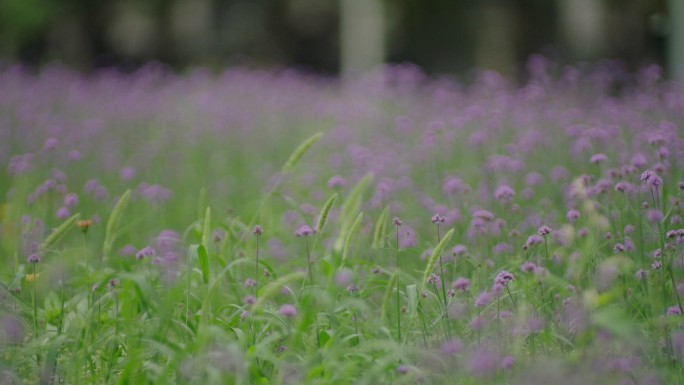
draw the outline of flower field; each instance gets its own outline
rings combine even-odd
[[[17,67],[0,70],[0,358],[0,383],[7,384],[660,384],[684,383],[684,206],[684,85],[664,80],[658,66],[630,72],[614,61],[565,68],[539,56],[530,58],[524,83],[516,83],[486,70],[463,80],[427,76],[411,65],[394,66],[348,81],[285,70],[271,72],[235,69],[217,73],[197,69],[179,75],[153,63],[129,75],[107,70],[84,75],[54,65],[35,72]]]

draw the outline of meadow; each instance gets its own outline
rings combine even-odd
[[[217,73],[200,69],[177,73],[152,63],[129,75],[107,69],[84,75],[56,65],[36,71],[12,66],[0,72],[0,384],[586,384],[684,384],[684,226],[682,222],[684,187],[684,85],[663,79],[662,69],[653,65],[632,73],[613,60],[570,67],[536,56],[529,60],[524,81],[513,81],[486,70],[463,79],[427,76],[413,65],[396,65],[347,81],[288,70],[267,71],[232,69]]]

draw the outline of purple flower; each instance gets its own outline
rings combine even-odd
[[[461,255],[465,254],[467,250],[466,246],[465,246],[461,244],[458,244],[454,246],[451,251],[454,256]]]
[[[497,200],[501,202],[506,203],[510,202],[515,196],[515,192],[510,186],[506,185],[500,185],[496,190],[494,195]]]
[[[246,279],[245,280],[244,285],[246,288],[250,288],[255,287],[257,283],[256,282],[254,279],[248,278]]]
[[[580,216],[580,212],[578,210],[574,209],[569,209],[566,215],[567,219],[571,222],[575,222]]]
[[[329,188],[344,187],[346,186],[346,180],[341,176],[337,175],[330,178],[327,184]]]
[[[509,355],[510,356],[505,356],[502,360],[501,364],[501,368],[507,370],[507,369],[511,369],[514,365],[515,367],[516,360],[514,357]]]
[[[470,370],[473,375],[480,377],[486,377],[495,374],[500,365],[500,357],[495,351],[485,347],[481,347],[472,353],[470,360]]]
[[[401,365],[397,368],[397,372],[402,375],[404,375],[408,373],[409,371],[409,367],[405,365]]]
[[[129,181],[135,178],[136,172],[136,170],[132,167],[128,166],[123,168],[120,171],[120,178],[124,181]]]
[[[524,272],[533,272],[535,271],[537,267],[535,263],[529,261],[522,264],[521,269]]]
[[[437,224],[437,225],[445,223],[446,218],[443,216],[439,214],[434,214],[431,219],[432,223]]]
[[[68,208],[66,207],[60,207],[57,212],[56,214],[56,218],[62,220],[69,218],[71,214]]]
[[[145,258],[146,257],[150,258],[155,256],[157,254],[156,253],[155,249],[149,246],[147,246],[140,250],[136,253],[136,258],[137,260],[141,260]]]
[[[646,217],[650,222],[657,223],[661,222],[663,219],[663,213],[659,210],[655,209],[651,209],[646,211]]]
[[[392,220],[393,225],[397,227],[399,227],[403,225],[403,221],[398,218],[399,217],[394,217]]]
[[[550,234],[551,234],[552,230],[549,226],[543,225],[538,229],[538,234],[543,237],[545,237]]]
[[[658,260],[659,261],[656,261],[651,264],[651,268],[654,270],[660,270],[662,267],[662,262]]]
[[[452,286],[454,289],[459,290],[463,292],[467,292],[470,288],[471,282],[469,279],[462,277],[458,277]]]
[[[453,355],[457,354],[463,350],[464,344],[459,340],[452,340],[447,342],[443,345],[441,349],[442,353],[449,355]]]
[[[263,229],[259,224],[255,225],[252,231],[252,233],[258,236],[259,235],[263,234]]]
[[[678,305],[676,305],[667,309],[667,315],[670,316],[677,316],[682,314],[681,311],[681,310]]]
[[[285,304],[283,305],[282,305],[279,311],[279,315],[289,318],[293,318],[297,316],[298,312],[297,308],[293,305],[289,304]]]
[[[427,283],[431,284],[436,286],[440,284],[441,280],[440,276],[436,274],[431,274],[428,278]]]
[[[27,260],[29,264],[35,264],[41,262],[41,258],[42,259],[40,255],[36,253],[33,253],[28,256]]]
[[[590,161],[593,164],[599,164],[604,162],[608,159],[606,155],[601,153],[597,154],[595,154],[591,156]]]
[[[252,295],[248,295],[244,298],[243,302],[247,305],[254,305],[256,302],[256,297]]]
[[[475,306],[478,307],[483,307],[487,305],[491,300],[491,295],[486,291],[482,291],[478,296],[475,302]]]
[[[640,280],[644,280],[648,276],[648,272],[647,271],[643,269],[639,269],[636,273],[635,275],[636,279]]]
[[[313,234],[315,234],[315,232],[311,227],[307,225],[304,225],[300,227],[295,231],[295,235],[298,237],[307,237]]]
[[[505,270],[499,272],[495,278],[495,284],[504,286],[508,284],[508,282],[515,280],[515,276],[511,273]]]
[[[79,202],[78,196],[74,193],[70,193],[65,196],[65,197],[63,202],[66,207],[70,208],[74,208]]]
[[[621,243],[616,243],[614,246],[614,252],[617,253],[621,253],[625,251],[625,246]]]

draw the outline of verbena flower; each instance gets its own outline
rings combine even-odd
[[[289,318],[293,318],[297,316],[298,312],[297,308],[293,305],[289,304],[285,304],[280,307],[279,312],[280,315]]]

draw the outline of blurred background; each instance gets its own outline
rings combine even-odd
[[[160,61],[180,70],[193,65],[220,69],[235,65],[257,68],[294,67],[325,74],[347,74],[370,69],[383,62],[413,62],[429,73],[463,73],[473,68],[489,68],[514,76],[520,74],[528,57],[537,52],[564,63],[575,63],[603,58],[621,59],[630,69],[653,63],[662,65],[671,77],[684,78],[684,0],[0,0],[0,60],[5,63],[43,64],[58,61],[82,70],[113,66],[132,70],[148,61]]]

